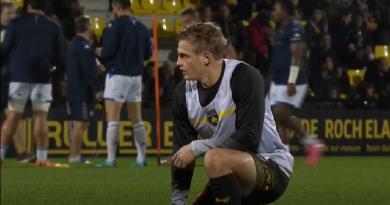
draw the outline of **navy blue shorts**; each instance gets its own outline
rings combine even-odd
[[[72,102],[68,102],[67,107],[67,111],[69,118],[69,120],[80,121],[87,121],[92,120],[90,119],[94,117],[95,109],[95,105],[94,103],[76,102],[77,103]]]

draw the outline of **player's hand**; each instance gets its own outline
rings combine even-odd
[[[100,92],[95,93],[95,98],[98,102],[102,101],[103,97],[103,92],[102,91],[98,91]]]
[[[193,153],[192,149],[191,144],[187,144],[179,149],[174,155],[172,158],[173,165],[180,168],[186,168],[190,163],[194,161],[196,157],[195,156]]]
[[[101,57],[102,47],[96,47],[95,52],[96,55],[100,57]]]
[[[97,74],[100,75],[104,74],[106,71],[106,69],[104,65],[99,65],[97,68]]]
[[[294,84],[288,84],[287,87],[287,95],[290,97],[295,95],[296,93],[296,85]]]

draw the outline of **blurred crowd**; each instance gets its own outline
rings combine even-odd
[[[306,32],[307,47],[306,62],[303,68],[308,70],[310,88],[306,98],[305,107],[328,108],[369,109],[390,109],[390,58],[385,56],[375,56],[375,46],[380,45],[387,45],[388,50],[390,42],[390,0],[300,0],[295,2],[297,6],[295,16],[296,20],[300,21]],[[208,0],[202,0],[193,18],[202,21],[213,21],[220,25],[223,32],[231,44],[232,48],[227,55],[244,61],[259,69],[265,76],[269,75],[269,66],[272,47],[272,37],[276,26],[272,20],[273,0],[258,0],[254,1],[248,0],[232,1],[218,0],[214,1]],[[188,20],[188,16],[182,14],[183,24]]]
[[[304,68],[308,70],[310,88],[306,98],[305,107],[311,106],[325,108],[374,109],[390,109],[390,57],[375,57],[375,46],[380,45],[390,46],[390,0],[296,0],[296,18],[305,27],[307,44],[306,62]],[[269,73],[270,53],[272,49],[272,35],[277,25],[272,21],[272,0],[202,0],[193,2],[196,8],[187,9],[180,13],[177,17],[184,25],[196,21],[212,21],[220,25],[224,34],[230,43],[226,51],[226,56],[244,61],[259,69],[262,74],[268,77]],[[78,16],[85,14],[85,8],[81,6],[79,0],[48,0],[46,12],[48,16],[62,25],[66,41],[70,41],[74,35],[74,19]],[[174,44],[173,51],[160,67],[159,72],[160,79],[159,92],[162,106],[170,106],[175,85],[181,80],[181,75],[175,67],[176,57]],[[154,63],[150,62],[145,65],[143,80],[143,103],[145,108],[154,108]],[[55,82],[53,107],[61,108],[65,106],[64,89],[65,81]],[[100,45],[96,37],[95,46]],[[104,81],[104,73],[100,78]]]

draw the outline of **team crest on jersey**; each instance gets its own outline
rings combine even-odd
[[[212,124],[213,126],[217,126],[219,119],[218,113],[214,110],[211,110],[207,112],[207,118],[208,122]]]

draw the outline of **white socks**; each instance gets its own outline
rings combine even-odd
[[[146,151],[146,132],[145,127],[143,122],[139,122],[141,123],[134,124],[133,127],[133,133],[136,145],[137,151],[137,162],[141,162],[145,161]]]
[[[5,157],[8,147],[7,146],[1,146],[0,149],[0,157],[2,161],[3,159],[4,161]]]
[[[116,159],[116,155],[118,142],[119,132],[119,122],[115,121],[111,121],[113,122],[109,122],[107,128],[106,133],[107,141],[106,139],[107,145],[107,161],[112,162]]]
[[[47,148],[37,147],[36,154],[37,152],[37,161],[43,162],[47,161],[48,150]]]
[[[71,163],[74,163],[82,161],[81,160],[81,155],[79,155],[75,157],[69,157],[68,161]]]

